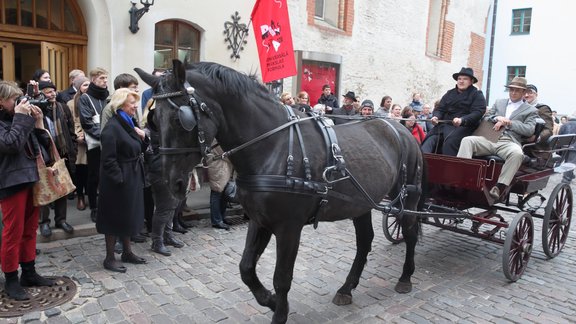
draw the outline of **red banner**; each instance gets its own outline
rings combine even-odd
[[[258,50],[263,82],[269,82],[287,77],[296,75],[296,69],[287,4],[287,0],[256,0],[251,17]]]

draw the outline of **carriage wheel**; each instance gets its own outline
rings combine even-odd
[[[553,258],[559,254],[564,246],[569,232],[572,214],[573,199],[572,190],[569,184],[565,184],[561,183],[556,186],[551,194],[545,209],[545,213],[543,218],[542,231],[542,239],[543,249],[545,253],[549,258]]]
[[[401,225],[398,220],[398,218],[396,215],[392,215],[383,212],[383,231],[385,236],[391,243],[396,244],[400,243],[404,241]]]
[[[503,251],[503,271],[507,279],[513,282],[517,281],[523,274],[527,266],[532,251],[534,236],[534,226],[532,216],[528,213],[520,212],[516,214],[507,231]]]

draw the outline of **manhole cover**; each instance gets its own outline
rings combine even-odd
[[[3,289],[3,283],[0,292],[0,317],[13,317],[20,316],[33,311],[40,311],[52,308],[63,304],[71,300],[76,295],[77,287],[75,283],[68,277],[46,277],[56,281],[55,285],[51,287],[31,287],[25,288],[30,295],[32,299],[24,301],[16,301],[9,298]]]

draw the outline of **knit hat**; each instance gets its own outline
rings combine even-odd
[[[526,87],[527,90],[530,90],[536,93],[538,92],[537,88],[536,86],[532,84],[528,84]]]
[[[362,102],[361,107],[369,107],[373,109],[374,109],[374,105],[372,101],[367,99]]]
[[[51,88],[55,90],[56,90],[56,87],[52,82],[48,81],[40,81],[39,80],[38,85],[39,90],[42,90],[46,88]]]
[[[76,90],[79,90],[81,86],[84,82],[89,81],[89,79],[87,77],[83,76],[79,76],[75,78],[73,82],[73,85]]]

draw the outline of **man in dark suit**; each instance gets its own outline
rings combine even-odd
[[[472,158],[473,155],[487,155],[494,154],[505,160],[497,184],[491,188],[489,193],[492,198],[498,200],[500,196],[510,184],[515,174],[520,167],[522,163],[524,156],[521,145],[522,139],[532,136],[534,132],[538,113],[537,109],[531,105],[522,101],[527,88],[527,82],[525,78],[521,77],[515,77],[507,87],[509,91],[509,99],[499,99],[487,113],[484,119],[494,123],[494,130],[499,131],[503,128],[504,130],[497,142],[493,142],[481,136],[468,136],[463,139],[457,157]]]
[[[85,77],[85,73],[81,70],[75,69],[69,73],[69,79],[70,85],[68,89],[58,92],[57,96],[56,97],[56,101],[61,103],[66,104],[73,98],[77,91],[77,90],[74,86],[74,82],[79,76]]]
[[[453,74],[453,79],[457,81],[456,87],[448,91],[442,98],[438,106],[434,109],[431,121],[433,125],[437,125],[440,120],[447,120],[432,129],[427,135],[425,140],[422,144],[422,151],[426,153],[439,153],[454,156],[457,154],[460,143],[465,136],[471,135],[478,126],[480,121],[486,110],[486,101],[482,92],[472,85],[479,80],[474,76],[473,69],[463,67],[460,72]],[[441,143],[441,151],[436,150]]]

